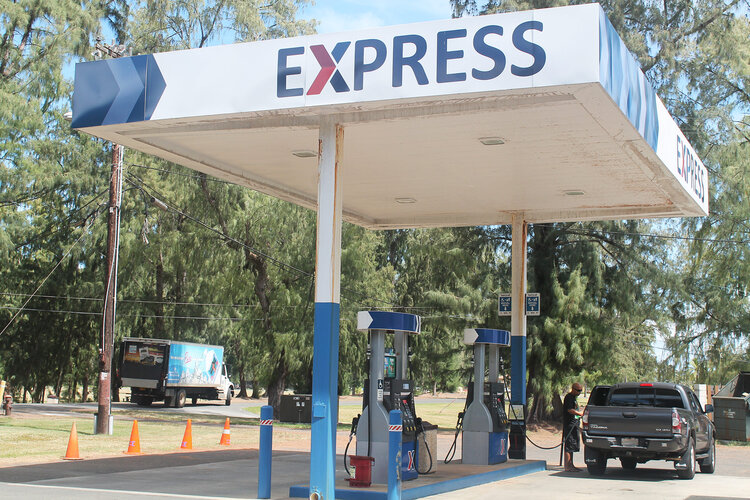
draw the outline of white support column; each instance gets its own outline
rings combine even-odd
[[[526,404],[526,330],[525,297],[527,286],[527,225],[522,214],[514,214],[512,221],[512,266],[511,317],[511,401],[516,404]]]
[[[319,166],[316,255],[313,380],[310,481],[310,498],[325,500],[334,500],[335,488],[336,431],[338,411],[337,381],[338,375],[341,234],[342,226],[342,186],[341,169],[343,158],[343,127],[331,121],[321,121],[319,136]]]

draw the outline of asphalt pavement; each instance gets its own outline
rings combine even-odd
[[[256,449],[229,450],[116,457],[103,459],[10,467],[0,467],[0,498],[72,500],[111,499],[116,500],[143,496],[151,498],[254,498],[257,493],[258,460]],[[697,473],[693,480],[679,480],[671,463],[654,461],[638,465],[635,471],[623,470],[617,460],[610,460],[606,474],[600,477],[590,476],[584,469],[581,452],[575,455],[575,463],[584,470],[578,473],[566,473],[558,465],[559,449],[541,450],[527,442],[527,459],[547,461],[548,470],[438,495],[429,498],[487,500],[502,497],[519,497],[540,499],[581,498],[646,499],[644,498],[706,500],[750,498],[750,446],[717,446],[717,471],[713,474]],[[272,498],[287,498],[290,485],[307,483],[309,476],[310,459],[308,452],[274,451]],[[257,415],[264,401],[235,400],[231,406],[207,403],[180,409],[162,408],[156,403],[151,409],[168,412],[184,412],[246,417]],[[17,404],[13,411],[58,414],[63,414],[79,409],[83,405],[29,405]],[[438,441],[438,457],[444,457],[453,437],[441,434]],[[343,462],[340,455],[337,462],[337,476],[344,477]],[[115,408],[133,407],[128,403],[114,403]],[[459,441],[457,460],[461,449]]]

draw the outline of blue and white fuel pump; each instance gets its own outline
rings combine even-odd
[[[462,464],[487,465],[505,462],[508,458],[508,436],[507,427],[508,421],[505,410],[504,383],[499,381],[499,347],[510,345],[510,335],[509,331],[477,328],[464,330],[464,344],[473,345],[474,353],[474,366],[473,383],[468,386],[467,405],[463,419],[462,444]],[[485,353],[488,347],[490,359],[486,362]],[[484,381],[486,368],[488,372],[488,380]]]
[[[357,329],[361,331],[370,331],[370,349],[369,372],[364,391],[363,411],[357,422],[356,433],[356,455],[373,457],[372,483],[387,484],[387,470],[389,434],[389,411],[396,409],[402,412],[403,425],[402,429],[401,472],[402,481],[414,479],[418,476],[417,418],[415,413],[413,381],[408,378],[408,360],[409,356],[408,339],[409,334],[419,334],[421,330],[421,318],[416,315],[404,313],[379,311],[359,311]],[[384,371],[386,334],[393,334],[393,348],[395,352],[395,377],[386,377]]]

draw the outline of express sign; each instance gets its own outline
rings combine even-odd
[[[645,140],[689,196],[708,213],[707,170],[673,120],[598,4],[586,4],[573,6],[377,28],[355,32],[278,39],[83,63],[77,65],[73,110],[73,127],[80,129],[152,120],[219,119],[223,116],[260,116],[268,112],[302,110],[330,106],[334,113],[374,109],[381,106],[428,105],[486,97],[502,97],[504,92],[574,96],[585,87],[602,89],[634,127],[622,130],[624,142],[632,140],[635,131]]]
[[[602,13],[598,4],[501,14],[378,28],[341,34],[328,34],[227,45],[77,64],[73,127],[80,128],[126,122],[260,112],[315,106],[339,105],[397,99],[439,98],[452,95],[589,83],[599,81],[599,20]]]
[[[405,74],[419,85],[427,85],[432,81],[437,83],[462,82],[470,78],[477,80],[490,80],[498,77],[504,72],[508,63],[508,57],[497,42],[505,35],[505,27],[490,23],[476,30],[470,40],[470,50],[480,57],[476,65],[469,70],[462,70],[468,34],[468,29],[438,31],[432,40],[417,34],[405,34],[391,38],[388,45],[382,40],[373,38],[357,40],[350,52],[351,41],[338,42],[330,51],[321,43],[309,47],[319,66],[319,71],[305,93],[302,77],[295,79],[298,86],[290,88],[288,80],[303,73],[301,56],[305,54],[305,46],[279,49],[277,69],[277,98],[320,94],[327,83],[338,93],[363,90],[366,74],[378,71],[389,71],[391,87],[403,87]],[[515,56],[521,53],[527,56],[514,58],[526,61],[530,55],[531,63],[524,65],[510,64],[510,74],[520,77],[533,76],[544,67],[546,60],[545,49],[526,38],[526,32],[534,30],[542,33],[545,25],[539,21],[528,21],[518,24],[512,31],[511,38]],[[434,44],[434,73],[429,75],[425,68],[425,60],[428,50],[428,43]],[[346,57],[353,57],[348,79],[344,77],[338,67]],[[386,60],[390,54],[390,64],[386,66]]]

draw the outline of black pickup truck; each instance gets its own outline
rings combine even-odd
[[[584,459],[590,474],[597,475],[605,474],[608,458],[619,458],[623,468],[633,470],[638,464],[653,460],[673,461],[679,478],[692,479],[696,473],[696,461],[703,473],[713,473],[715,468],[715,428],[705,413],[713,412],[712,405],[706,405],[705,412],[692,389],[682,385],[667,383],[622,383],[611,386],[596,386],[592,392],[582,418],[583,442],[585,446]]]

